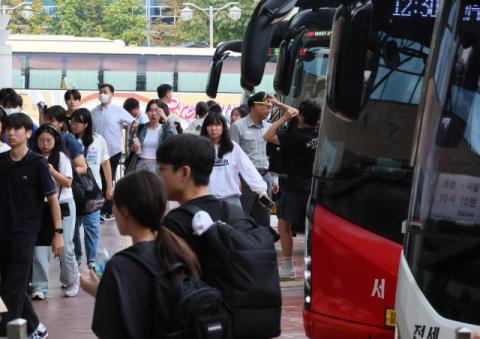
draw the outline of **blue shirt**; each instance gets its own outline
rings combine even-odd
[[[83,154],[82,146],[80,144],[77,139],[76,139],[72,136],[63,132],[61,133],[62,137],[66,145],[67,150],[70,152],[71,158],[72,160]]]

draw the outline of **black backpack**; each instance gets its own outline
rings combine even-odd
[[[237,206],[223,202],[227,213],[225,222],[217,221],[201,236],[206,238],[206,247],[205,258],[202,269],[203,279],[208,285],[216,288],[222,292],[223,299],[230,308],[233,315],[234,325],[234,339],[261,339],[277,337],[281,334],[280,324],[282,302],[277,259],[273,236],[267,228],[259,226]],[[193,216],[202,210],[196,205],[187,204],[177,208],[186,211]]]
[[[266,147],[266,153],[269,158],[269,171],[274,173],[281,174],[287,174],[287,165],[288,161],[287,157],[290,152],[290,148],[293,137],[295,134],[299,121],[297,117],[291,120],[289,125],[287,129],[288,133],[287,141],[287,145],[282,146],[267,142]]]
[[[181,263],[174,264],[167,270],[162,269],[157,259],[145,249],[136,246],[132,246],[116,254],[130,257],[150,271],[155,277],[155,299],[153,329],[154,339],[233,339],[233,325],[232,316],[228,307],[222,300],[222,294],[216,289],[208,286],[203,282],[195,278],[188,267]],[[184,272],[179,278],[178,275]]]

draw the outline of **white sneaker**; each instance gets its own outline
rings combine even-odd
[[[32,294],[31,299],[34,300],[45,300],[47,297],[47,293],[45,293],[40,291],[36,291]]]
[[[80,274],[79,274],[76,282],[73,283],[67,286],[65,294],[66,297],[73,297],[77,295],[79,290],[80,278]]]
[[[289,270],[287,269],[283,266],[280,267],[279,272],[280,280],[295,280],[296,278],[296,273],[294,269],[293,270]]]
[[[28,337],[28,339],[45,339],[49,337],[49,335],[44,325],[43,324],[39,324],[38,328],[31,334]],[[41,330],[39,329],[42,328]]]

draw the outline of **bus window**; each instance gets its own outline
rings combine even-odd
[[[135,57],[127,58],[123,57],[119,58],[111,56],[105,58],[103,64],[103,83],[113,84],[116,90],[131,91],[137,91],[137,60]]]
[[[240,62],[240,58],[228,57],[223,63],[222,72],[218,88],[220,93],[241,93],[242,89],[240,85],[240,75],[241,69]]]
[[[26,87],[25,74],[26,56],[13,56],[12,59],[12,88],[25,89]]]
[[[147,60],[146,77],[146,91],[151,91],[156,92],[158,86],[164,83],[170,84],[174,84],[174,62],[173,58],[161,57],[163,58],[152,58]]]
[[[97,57],[80,57],[67,57],[65,84],[67,89],[92,90],[97,90],[99,85],[98,77],[99,73],[100,65],[100,59]]]
[[[32,89],[62,89],[62,58],[58,57],[46,56],[48,57],[40,56],[31,56],[30,59],[30,65],[29,88]]]
[[[198,58],[186,57],[178,60],[178,86],[177,91],[182,92],[205,92],[206,83],[207,81],[210,64],[211,61],[207,57],[203,58]]]

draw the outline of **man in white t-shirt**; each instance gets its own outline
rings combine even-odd
[[[98,100],[102,103],[92,110],[93,131],[101,136],[105,139],[110,159],[112,180],[114,180],[118,164],[120,160],[123,148],[122,145],[123,125],[139,124],[139,122],[124,109],[111,103],[114,95],[114,86],[107,84],[100,85]],[[112,201],[106,200],[102,210],[101,219],[106,220],[113,219],[112,208]],[[105,196],[107,186],[105,178],[102,171],[102,190]]]

